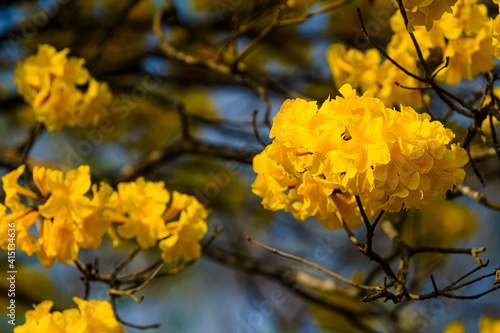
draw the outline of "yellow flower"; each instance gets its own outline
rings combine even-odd
[[[99,120],[109,115],[108,106],[112,103],[113,96],[107,83],[103,82],[99,82],[92,78],[89,81],[89,85],[86,93],[82,97],[80,104],[76,110],[75,115],[72,119],[74,120],[71,124],[71,126],[79,126],[83,127],[91,125],[94,126],[98,125]]]
[[[423,108],[429,96],[417,89],[410,90],[400,87],[396,83],[408,87],[422,87],[422,83],[412,78],[399,69],[390,60],[384,60],[381,64],[381,57],[377,49],[369,49],[364,53],[355,49],[346,50],[344,44],[332,44],[327,51],[327,60],[330,66],[337,89],[344,84],[349,84],[361,91],[370,91],[387,106],[396,106],[400,104],[409,104],[418,109]],[[397,20],[398,16],[392,16],[390,25],[395,25],[400,30],[404,30],[404,33],[395,33],[388,48],[389,56],[410,72],[419,75],[420,70],[417,65],[416,57],[409,56],[408,49],[414,47],[403,24]]]
[[[6,196],[5,199],[5,205],[13,211],[17,211],[25,209],[25,205],[21,203],[21,199],[18,195],[23,195],[23,196],[38,200],[38,195],[32,191],[26,188],[19,185],[18,182],[19,177],[23,174],[25,169],[25,165],[22,165],[15,170],[5,175],[1,178],[2,186]]]
[[[33,333],[54,332],[52,330],[53,326],[51,322],[51,315],[50,310],[53,306],[53,302],[46,300],[39,304],[34,306],[34,310],[30,310],[26,312],[25,316],[26,320],[25,324],[18,326],[14,327],[14,333]],[[57,333],[62,331],[58,330]]]
[[[431,201],[440,196],[444,196],[447,190],[451,190],[454,186],[463,182],[465,171],[461,168],[469,161],[465,150],[454,144],[448,148],[447,146],[454,137],[453,131],[445,128],[438,120],[431,123],[429,114],[418,114],[409,107],[402,107],[400,114],[396,116],[390,130],[391,134],[398,140],[390,145],[392,159],[390,163],[385,167],[381,171],[377,187],[383,189],[389,197],[384,209],[391,211],[398,211],[402,208],[408,209],[412,207],[421,208],[424,201]]]
[[[80,126],[97,125],[100,119],[108,115],[108,109],[113,97],[106,83],[98,82],[92,78],[84,67],[85,60],[81,58],[68,57],[69,49],[65,49],[59,52],[53,46],[41,44],[38,48],[38,53],[16,64],[14,82],[18,88],[18,92],[34,110],[36,120],[45,124],[49,131],[58,130],[65,126]],[[80,90],[80,86],[88,84],[88,90],[84,93]]]
[[[91,215],[84,218],[82,222],[77,225],[78,228],[76,238],[81,247],[86,248],[91,248],[96,249],[101,245],[102,237],[111,225],[111,221],[108,214],[112,211],[110,200],[114,192],[112,188],[107,184],[102,182],[99,188],[95,184],[92,186],[93,198],[91,203],[95,208]]]
[[[78,305],[80,312],[82,321],[85,323],[85,328],[84,332],[94,333],[102,332],[117,333],[124,332],[123,325],[117,321],[110,303],[106,301],[94,300],[87,301],[73,296],[73,301]]]
[[[434,21],[440,19],[442,15],[446,12],[451,13],[451,7],[455,4],[457,0],[404,0],[403,3],[405,10],[406,10],[409,22],[409,29],[413,32],[414,26],[423,25],[428,31],[432,28]]]
[[[49,45],[43,44],[38,46],[38,53],[25,59],[25,60],[16,64],[15,71],[16,74],[13,79],[18,88],[18,93],[25,98],[26,102],[31,105],[42,95],[45,95],[50,89],[52,77],[59,77],[63,76],[69,50],[67,48],[59,52],[53,47]]]
[[[121,333],[125,332],[122,324],[117,321],[110,303],[106,301],[96,300],[86,301],[74,296],[73,301],[78,304],[79,310],[74,308],[68,309],[61,312],[56,311],[51,313],[50,310],[53,306],[53,302],[48,300],[44,301],[38,305],[34,305],[34,310],[27,311],[25,315],[26,321],[23,325],[14,327],[14,333],[44,333],[48,332],[55,333],[100,333],[104,332],[109,333]]]
[[[276,138],[281,141],[284,146],[289,147],[295,147],[300,146],[305,147],[309,147],[316,134],[309,128],[308,124],[310,120],[317,112],[317,102],[310,102],[300,99],[295,100],[286,100],[283,104],[278,114],[274,117],[273,121],[274,125],[270,132],[270,138]]]
[[[73,169],[64,175],[61,171],[48,169],[45,171],[39,171],[38,175],[43,175],[45,182],[36,180],[42,186],[51,194],[45,203],[39,207],[39,211],[42,216],[46,218],[54,218],[63,221],[82,223],[83,219],[88,216],[93,212],[93,207],[89,199],[85,195],[89,190],[91,185],[90,170],[89,166],[81,166],[77,169]]]
[[[491,70],[496,67],[496,63],[493,57],[494,50],[492,44],[492,38],[488,34],[487,30],[483,29],[473,38],[464,37],[454,41],[449,41],[443,50],[444,57],[450,57],[449,65],[437,74],[436,79],[445,82],[450,85],[455,85],[460,83],[463,77],[470,80],[477,74]]]
[[[56,257],[58,262],[65,265],[68,261],[73,261],[78,259],[79,246],[75,238],[76,227],[72,222],[55,219],[44,219],[39,230],[37,244],[40,245],[37,253],[37,257],[44,267],[49,268],[54,264]]]
[[[267,153],[270,147],[269,145],[263,152],[254,157],[253,162],[254,170],[257,174],[257,178],[251,186],[253,193],[263,198],[262,200],[262,204],[266,209],[275,211],[277,210],[284,209],[289,206],[291,202],[289,197],[285,192],[291,187],[295,186],[296,181],[285,172],[282,166],[278,165],[274,160],[270,159]]]
[[[121,183],[118,186],[118,192],[114,194],[110,201],[117,207],[116,212],[109,215],[112,220],[119,223],[116,230],[118,236],[128,239],[135,238],[139,245],[143,248],[148,248],[154,246],[165,227],[165,222],[162,218],[167,203],[170,199],[170,194],[164,187],[164,182],[153,182],[145,181],[143,177],[139,177],[135,182]]]
[[[327,60],[333,75],[333,79],[336,86],[338,88],[347,83],[364,91],[370,90],[376,92],[378,89],[378,71],[381,61],[381,57],[379,53],[376,49],[370,49],[365,52],[360,51],[356,49],[352,49],[346,50],[345,44],[340,43],[330,45],[326,54]]]
[[[460,322],[452,322],[446,326],[443,332],[444,333],[465,333],[466,329],[466,325],[464,323]]]
[[[35,236],[29,233],[28,231],[36,222],[39,216],[38,212],[32,208],[27,208],[8,214],[7,209],[4,205],[0,204],[0,247],[5,250],[9,251],[13,251],[19,248],[25,253],[30,256],[38,250],[38,246],[35,243]]]
[[[50,90],[46,95],[51,97],[46,99],[34,105],[36,118],[37,121],[45,124],[48,131],[59,130],[70,122],[75,121],[75,112],[82,97],[82,93],[74,86],[60,81],[56,81],[51,84]]]
[[[494,319],[490,317],[486,316],[483,316],[480,320],[479,325],[480,333],[496,333],[500,332],[500,319]]]
[[[290,207],[285,209],[293,214],[296,219],[305,220],[311,216],[321,222],[324,228],[329,230],[342,228],[341,216],[350,227],[357,230],[362,224],[358,207],[355,198],[348,193],[341,193],[336,189],[334,185],[319,177],[312,177],[308,171],[303,173],[302,183],[295,188],[290,190],[290,198],[294,201]]]
[[[499,15],[493,20],[492,45],[494,48],[494,54],[497,59],[500,59],[500,15]]]
[[[179,193],[174,190],[172,203],[163,217],[166,222],[175,217],[180,213],[179,220],[166,223],[166,229],[161,237],[166,239],[161,240],[158,247],[163,251],[162,258],[165,262],[174,263],[179,261],[181,257],[186,261],[190,261],[201,257],[201,246],[199,242],[205,235],[207,231],[206,219],[209,213],[198,200],[194,197]]]

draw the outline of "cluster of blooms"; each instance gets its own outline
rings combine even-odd
[[[271,210],[283,209],[293,213],[295,217],[303,220],[311,216],[321,221],[325,227],[331,229],[340,227],[339,213],[352,228],[360,225],[359,213],[354,195],[359,195],[369,215],[381,208],[391,212],[395,212],[413,207],[420,209],[424,201],[432,201],[463,181],[465,174],[462,168],[469,160],[464,149],[455,144],[448,145],[455,135],[438,121],[431,121],[429,115],[416,113],[412,108],[401,106],[401,111],[388,108],[370,92],[358,97],[355,90],[347,84],[340,88],[341,96],[325,101],[319,109],[316,102],[309,102],[299,99],[285,101],[275,119],[269,136],[276,139],[265,150],[254,159],[254,170],[258,175],[252,187],[254,193],[262,197],[264,207]]]
[[[483,4],[478,4],[476,0],[458,0],[449,13],[447,8],[456,1],[437,0],[433,1],[407,1],[409,19],[413,20],[413,31],[429,70],[438,70],[436,79],[451,85],[459,84],[463,78],[470,80],[477,74],[494,69],[496,65],[493,46],[494,42],[492,38],[499,39],[499,34],[493,33],[492,20],[488,17],[487,7]],[[354,49],[348,50],[341,44],[333,44],[327,52],[327,57],[337,88],[346,82],[363,91],[370,90],[388,106],[411,105],[417,109],[424,107],[429,97],[416,89],[410,90],[397,86],[396,82],[405,87],[421,87],[422,83],[407,75],[388,60],[381,61],[381,56],[377,50],[371,49],[364,52]],[[416,50],[399,11],[391,17],[390,24],[394,33],[387,48],[388,55],[404,68],[415,75],[422,75]],[[496,18],[495,23],[500,32],[500,19]],[[437,4],[442,10],[429,10]],[[497,41],[497,57],[499,53],[500,45]],[[444,67],[447,56],[449,60],[448,66]]]
[[[445,63],[445,58],[449,57],[449,65],[437,73],[436,79],[451,85],[459,84],[463,78],[470,80],[477,74],[494,69],[496,65],[492,38],[492,21],[488,14],[486,5],[477,3],[477,0],[458,0],[452,8],[452,13],[446,13],[438,20],[434,22],[434,26],[428,31],[423,27],[415,27],[414,34],[425,59],[434,61],[431,57],[438,51],[440,57],[442,53],[441,65],[437,67],[438,71]],[[388,46],[388,53],[392,50],[399,50],[411,55],[417,61],[415,48],[407,32],[401,14],[397,13],[391,19],[391,27],[394,32],[392,39]]]
[[[103,82],[99,82],[89,74],[88,70],[83,67],[85,62],[84,58],[68,57],[69,49],[67,48],[59,52],[50,45],[43,44],[38,46],[38,53],[16,64],[14,82],[17,86],[18,92],[34,110],[36,120],[45,124],[49,131],[58,130],[65,126],[83,126],[97,125],[100,119],[109,114],[108,110],[112,100],[112,94],[107,84]]]
[[[381,62],[381,56],[378,50],[374,49],[370,49],[365,52],[354,49],[347,50],[344,44],[339,43],[330,45],[327,52],[327,59],[333,75],[333,79],[338,89],[343,83],[348,83],[362,91],[372,91],[385,105],[392,106],[396,106],[400,103],[406,105],[411,105],[417,109],[423,108],[428,102],[428,95],[422,93],[422,90],[415,89],[409,90],[403,87],[421,87],[422,83],[407,75],[387,59]],[[416,61],[410,56],[402,51],[394,50],[388,53],[396,62],[412,73],[419,74],[420,70],[417,65]],[[396,82],[403,86],[398,86]]]
[[[425,26],[427,30],[431,29],[435,20],[439,20],[445,12],[450,14],[452,11],[451,7],[458,1],[456,0],[435,0],[431,1],[421,0],[403,0],[403,5],[407,14],[409,22],[408,30],[413,31],[415,26]]]
[[[5,206],[0,203],[0,248],[7,249],[12,242],[30,257],[34,252],[45,267],[51,267],[57,259],[61,264],[78,259],[79,248],[99,248],[103,235],[108,232],[117,246],[121,239],[135,239],[140,246],[145,249],[154,246],[160,240],[159,245],[163,252],[162,257],[166,262],[177,262],[181,257],[188,261],[197,258],[201,255],[200,241],[207,232],[206,218],[209,212],[193,197],[174,192],[172,203],[167,211],[167,204],[170,199],[170,194],[164,187],[164,182],[149,182],[139,177],[136,182],[120,183],[116,192],[106,183],[92,186],[93,198],[85,196],[91,187],[90,168],[85,165],[64,174],[60,171],[37,167],[33,168],[33,178],[38,194],[18,184],[18,179],[24,172],[24,165],[2,177],[2,186],[6,195]],[[37,201],[39,205],[26,206],[22,201],[20,195]],[[15,241],[11,238],[7,231],[15,221]],[[30,230],[37,229],[38,235],[33,234]],[[171,221],[178,216],[178,220]],[[36,224],[40,217],[41,222]]]
[[[115,241],[115,245],[119,243],[120,238],[129,239],[135,238],[139,245],[145,249],[156,245],[159,239],[158,245],[163,252],[162,259],[166,262],[176,263],[181,257],[188,261],[200,257],[201,249],[199,242],[205,235],[207,231],[207,220],[208,212],[202,204],[194,197],[174,191],[171,195],[164,187],[164,182],[147,182],[142,178],[138,178],[136,182],[120,183],[111,200],[114,209],[109,216],[112,221],[120,223],[111,234]],[[166,210],[168,201],[171,201],[170,206]]]
[[[122,324],[117,321],[110,303],[106,301],[96,300],[86,301],[74,296],[73,301],[78,305],[79,309],[73,308],[65,310],[61,312],[57,311],[51,313],[50,310],[53,306],[53,302],[47,300],[37,305],[34,305],[34,310],[27,311],[25,315],[26,321],[23,325],[18,326],[14,328],[14,333],[48,333],[46,332],[57,333],[75,332],[84,333],[100,333],[104,332],[111,333],[125,333],[124,328]]]

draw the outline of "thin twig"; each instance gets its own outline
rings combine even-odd
[[[362,285],[354,282],[343,277],[334,272],[331,271],[321,266],[306,259],[290,254],[286,253],[270,247],[260,242],[253,239],[245,233],[245,237],[247,241],[256,245],[270,252],[289,259],[306,264],[319,270],[344,283],[362,290],[367,290],[371,291],[375,290],[375,287]]]

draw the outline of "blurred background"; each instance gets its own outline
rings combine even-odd
[[[297,221],[288,213],[265,211],[249,188],[255,177],[250,160],[236,161],[203,155],[184,155],[169,159],[145,175],[149,180],[164,180],[168,189],[194,195],[212,210],[208,225],[216,223],[226,228],[211,250],[192,267],[178,275],[157,281],[144,290],[145,299],[140,305],[127,298],[119,299],[119,314],[130,322],[140,325],[162,323],[162,327],[149,332],[365,332],[368,326],[373,331],[441,332],[446,324],[456,320],[465,321],[469,332],[475,332],[481,315],[500,317],[498,292],[472,301],[437,299],[396,305],[380,301],[364,304],[330,288],[326,276],[321,273],[265,252],[244,240],[244,232],[271,246],[312,260],[344,276],[361,281],[373,273],[373,281],[381,283],[382,277],[352,245],[342,230],[326,231],[317,220]],[[177,143],[181,135],[181,120],[177,106],[182,103],[189,118],[191,133],[196,139],[211,144],[258,152],[262,149],[252,127],[252,112],[258,110],[256,126],[265,143],[271,143],[264,117],[266,105],[257,92],[237,77],[179,63],[164,56],[152,31],[153,17],[166,6],[162,1],[74,0],[31,1],[18,0],[0,2],[0,176],[10,171],[7,150],[34,127],[33,111],[17,94],[12,80],[15,63],[36,52],[38,43],[49,43],[59,50],[68,47],[71,55],[85,58],[91,75],[108,83],[114,94],[111,130],[71,129],[41,134],[30,155],[36,163],[66,170],[85,163],[91,166],[94,180],[110,180],[124,166],[146,155],[162,151]],[[241,69],[266,88],[273,116],[286,98],[301,97],[321,102],[337,93],[325,55],[328,45],[338,42],[362,49],[369,47],[361,33],[355,8],[361,7],[368,31],[381,46],[391,38],[389,19],[394,10],[391,0],[347,1],[336,9],[274,30],[247,55]],[[230,60],[236,50],[244,49],[273,19],[273,12],[282,0],[179,0],[172,3],[176,11],[166,15],[163,28],[169,42],[178,50],[198,58]],[[411,243],[438,246],[472,247],[487,246],[488,252],[482,258],[491,260],[488,271],[500,266],[500,214],[485,208],[473,200],[461,197],[437,207],[430,207],[423,213],[408,211],[403,229],[405,240]],[[44,269],[37,260],[17,251],[18,276],[16,295],[18,323],[24,323],[24,312],[45,299],[53,300],[57,311],[73,306],[72,297],[84,295],[76,268],[56,263],[51,270]],[[433,291],[428,277],[431,272],[442,287],[476,266],[469,256],[421,255],[409,270],[416,284],[411,287],[422,292]],[[132,243],[115,249],[107,238],[100,249],[79,251],[81,261],[92,264],[98,256],[100,270],[108,272],[134,249]],[[492,200],[500,198],[497,159],[491,158],[477,164],[488,184],[484,191]],[[279,274],[288,269],[303,272],[320,285],[325,282],[324,290],[301,290],[287,284]],[[293,19],[322,8],[332,1],[288,0],[289,10],[286,18]],[[124,273],[131,273],[155,261],[160,254],[152,250],[141,252]],[[8,333],[12,329],[3,314],[8,301],[6,279],[0,281],[0,331]],[[479,78],[451,89],[462,97],[482,89],[484,81]],[[452,115],[447,125],[461,137],[470,123]],[[392,251],[389,239],[379,230],[375,247],[388,256]],[[106,286],[93,283],[90,298],[107,299]],[[446,108],[431,93],[431,108],[436,115],[443,114]],[[236,26],[250,26],[235,43],[229,42]],[[481,190],[481,184],[470,169],[465,184]],[[480,284],[463,291],[469,295],[488,288]],[[0,266],[5,272],[7,261],[5,252],[0,252]],[[400,318],[399,326],[389,327],[394,318]],[[126,327],[127,332],[142,331]]]

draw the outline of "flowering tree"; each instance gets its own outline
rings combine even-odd
[[[500,330],[500,307],[494,303],[500,284],[498,264],[499,172],[500,147],[497,136],[500,98],[496,68],[500,53],[498,4],[473,0],[317,1],[306,0],[212,1],[58,1],[36,4],[30,1],[5,5],[5,12],[25,11],[27,19],[15,22],[3,34],[5,62],[0,64],[16,86],[16,93],[2,92],[2,112],[0,234],[5,283],[2,309],[7,309],[3,328],[19,332],[106,332],[222,330],[234,332],[292,331],[373,332],[465,332],[467,325],[484,333]],[[175,315],[164,315],[173,306],[188,314],[192,306],[184,298],[193,293],[192,287],[182,288],[182,300],[158,294],[162,287],[174,289],[190,283],[205,286],[194,305],[211,319],[190,315],[184,324],[175,323]],[[210,289],[229,288],[232,281],[244,286],[230,302]],[[233,313],[235,304],[254,298],[254,309]],[[215,324],[212,317],[231,314],[237,319]],[[61,283],[68,287],[60,292],[46,287]],[[205,258],[218,265],[203,268]],[[162,309],[158,318],[152,315],[152,308]]]

